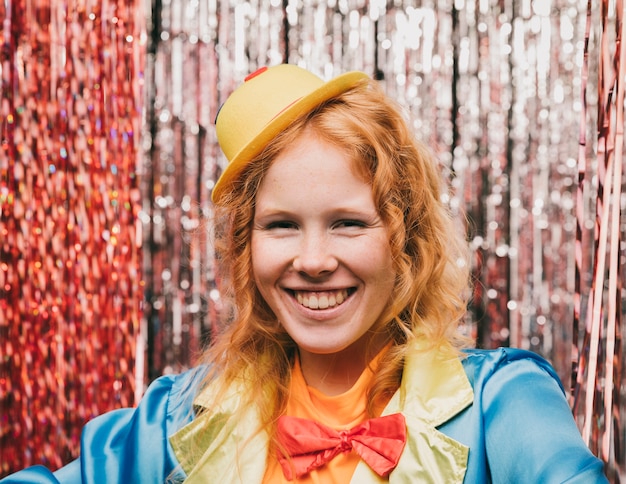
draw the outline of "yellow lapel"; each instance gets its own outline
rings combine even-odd
[[[170,441],[175,454],[187,476],[186,484],[203,484],[210,482],[229,484],[233,483],[260,484],[265,473],[267,449],[269,440],[266,432],[254,432],[259,428],[260,422],[256,409],[251,407],[243,414],[241,419],[235,423],[231,417],[239,402],[237,389],[242,387],[234,384],[229,394],[222,401],[218,409],[212,413],[204,412],[172,436]],[[214,388],[210,385],[193,400],[196,406],[206,407]]]
[[[407,356],[401,386],[383,411],[384,415],[400,412],[406,417],[408,439],[398,465],[389,476],[389,484],[410,483],[461,483],[465,475],[469,451],[467,447],[437,430],[436,427],[447,421],[469,406],[473,400],[473,391],[458,357],[433,349],[427,349],[424,343],[417,341]],[[385,482],[362,461],[357,467],[351,482],[360,484]]]

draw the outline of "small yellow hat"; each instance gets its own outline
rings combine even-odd
[[[220,109],[216,121],[216,131],[219,144],[229,162],[212,190],[212,201],[218,205],[224,193],[229,190],[240,174],[250,161],[261,152],[270,141],[302,114],[308,113],[323,102],[352,88],[369,78],[365,73],[356,71],[345,73],[327,82],[310,72],[294,65],[282,64],[268,68],[264,67],[246,77],[245,82],[233,92]]]

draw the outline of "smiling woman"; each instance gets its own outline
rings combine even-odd
[[[469,283],[466,243],[445,205],[438,164],[424,147],[414,140],[399,108],[364,73],[350,72],[327,82],[296,66],[280,65],[255,72],[227,99],[217,119],[217,137],[230,162],[213,190],[222,286],[234,308],[197,370],[178,376],[163,377],[153,383],[138,407],[105,415],[86,425],[80,459],[54,474],[35,468],[16,475],[12,481],[163,482],[279,483],[297,480],[302,483],[453,483],[606,482],[601,463],[583,444],[556,374],[548,362],[529,352],[514,349],[472,350],[457,329],[466,309]]]

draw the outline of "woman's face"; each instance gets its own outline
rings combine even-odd
[[[323,355],[337,354],[347,349],[359,351],[369,340],[368,330],[376,323],[391,297],[395,278],[387,231],[376,210],[370,185],[356,174],[347,155],[336,147],[318,138],[310,131],[306,131],[297,141],[274,160],[261,183],[257,194],[252,236],[252,264],[255,281],[261,294],[287,332],[297,344],[301,352]]]

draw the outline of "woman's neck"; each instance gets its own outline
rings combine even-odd
[[[329,396],[339,395],[351,389],[372,359],[367,356],[375,356],[380,352],[387,342],[387,338],[377,338],[377,340],[370,339],[365,345],[363,341],[359,341],[338,353],[328,354],[318,354],[300,350],[299,355],[302,372],[307,385]],[[368,346],[370,351],[365,351]]]

